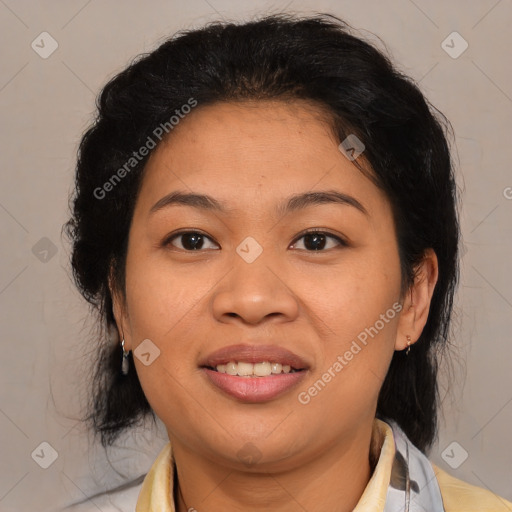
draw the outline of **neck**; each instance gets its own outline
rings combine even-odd
[[[228,465],[222,466],[194,452],[189,451],[177,441],[172,440],[174,457],[176,462],[178,490],[175,487],[175,500],[177,512],[182,512],[208,510],[212,511],[223,510],[253,512],[268,509],[278,512],[322,512],[326,510],[340,512],[350,512],[356,506],[371,476],[369,457],[371,437],[371,425],[367,428],[359,428],[356,435],[339,443],[326,447],[324,451],[313,459],[295,465],[284,471],[274,472],[267,470],[259,472],[234,469]]]

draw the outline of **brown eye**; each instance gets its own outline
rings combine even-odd
[[[339,237],[326,232],[316,230],[314,231],[309,231],[301,235],[297,240],[304,240],[303,245],[305,249],[299,248],[299,249],[311,252],[316,251],[322,251],[342,246],[347,246],[346,242]],[[332,244],[329,240],[334,241],[334,247]],[[294,243],[294,248],[296,248],[297,242]]]
[[[173,235],[164,242],[165,246],[171,245],[179,249],[187,251],[198,251],[204,249],[210,249],[213,247],[207,247],[208,243],[212,240],[207,236],[199,232],[190,231],[188,232],[184,232],[178,233]],[[174,243],[175,241],[179,241],[179,244]],[[213,248],[218,247],[215,243]]]

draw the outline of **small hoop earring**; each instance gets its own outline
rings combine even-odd
[[[408,347],[406,351],[406,355],[409,355],[411,348],[411,338],[408,334],[407,337],[407,343]]]
[[[129,361],[128,356],[130,351],[126,352],[124,348],[125,342],[124,337],[121,343],[122,349],[122,360],[121,371],[123,375],[127,375],[129,371]]]

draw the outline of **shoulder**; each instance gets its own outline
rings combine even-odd
[[[488,490],[469,484],[450,475],[433,464],[432,465],[433,469],[439,485],[446,512],[512,512],[512,503]]]
[[[139,477],[138,479],[129,483],[108,491],[102,492],[69,505],[59,510],[59,512],[98,512],[99,509],[102,512],[133,512],[135,508],[142,485],[142,479],[145,477]]]

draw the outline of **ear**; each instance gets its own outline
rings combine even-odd
[[[122,295],[114,284],[113,271],[111,267],[108,281],[108,285],[112,300],[114,317],[116,322],[116,326],[119,334],[119,340],[125,339],[125,344],[124,348],[128,351],[131,350],[131,340],[129,339],[128,316],[124,299]]]
[[[403,350],[408,348],[407,336],[409,336],[411,345],[415,343],[419,338],[427,321],[432,297],[438,277],[438,262],[437,257],[433,249],[427,249],[422,260],[416,267],[414,282],[407,292],[403,302],[403,307],[398,324],[397,334],[397,338],[395,342],[395,350]]]

